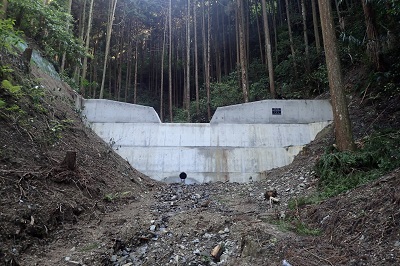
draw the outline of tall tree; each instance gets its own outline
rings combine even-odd
[[[139,41],[137,37],[135,44],[135,60],[134,77],[134,84],[133,99],[133,103],[136,104],[137,102],[137,94],[138,76],[138,65],[139,57],[138,59],[139,53],[138,51],[139,47]]]
[[[210,50],[211,42],[211,28],[210,9],[210,3],[208,0],[207,15],[207,54],[206,56],[207,60],[206,67],[207,65],[206,76],[206,80],[205,84],[207,93],[207,106],[208,120],[211,120],[211,94],[210,75],[210,62],[211,58],[210,54],[211,48]]]
[[[255,9],[257,10],[255,11],[257,15],[256,16],[256,21],[258,37],[260,53],[260,60],[262,63],[266,63],[266,61],[264,59],[263,48],[262,43],[261,30],[258,13],[258,5],[256,5]],[[266,46],[265,47],[266,49]]]
[[[270,91],[272,98],[276,98],[275,84],[274,79],[274,74],[272,58],[272,54],[270,37],[270,33],[268,20],[267,11],[266,0],[261,0],[262,5],[263,21],[264,28],[265,46],[265,51],[267,62],[268,75],[269,77]]]
[[[246,39],[244,15],[244,9],[242,0],[237,0],[236,3],[237,3],[238,13],[238,25],[239,33],[238,31],[239,37],[239,57],[241,73],[241,85],[243,96],[244,102],[249,102],[248,89],[247,67],[247,58]]]
[[[86,79],[87,69],[87,65],[89,52],[90,40],[90,34],[92,26],[93,8],[94,0],[91,0],[89,10],[89,14],[87,28],[86,32],[85,45],[85,55],[82,68],[82,74],[80,88],[80,93],[83,95],[85,95],[84,83]]]
[[[61,65],[60,70],[61,73],[65,72],[64,71],[66,59],[66,51],[64,51],[62,57]],[[72,2],[72,0],[68,0],[68,4],[67,9],[68,14],[71,14]],[[69,29],[70,27],[70,22],[68,19],[67,24],[66,28],[68,32]]]
[[[317,53],[319,53],[321,49],[320,39],[320,35],[318,25],[317,9],[316,4],[316,0],[311,0],[312,12],[313,20],[313,24],[315,41],[316,49]]]
[[[294,46],[293,35],[291,25],[291,21],[290,14],[289,9],[290,11],[288,0],[285,0],[286,8],[286,13],[288,29],[290,45],[292,57],[293,64],[295,76],[296,77],[298,76],[296,58],[296,54]]]
[[[203,1],[202,6],[202,30],[203,50],[203,54],[204,72],[205,84],[207,96],[207,110],[208,120],[212,119],[211,118],[210,97],[210,44],[210,33],[211,29],[210,22],[210,16],[209,7],[208,9],[207,16],[208,22],[207,33],[207,37],[206,34],[205,9],[206,1]],[[207,4],[209,5],[209,3],[207,0]]]
[[[108,56],[109,54],[111,37],[113,25],[115,13],[117,2],[119,0],[110,0],[109,5],[108,20],[107,25],[107,29],[106,44],[104,60],[102,81],[101,85],[99,98],[102,99],[103,97],[104,91],[105,79],[107,67]]]
[[[6,15],[8,6],[8,0],[2,0],[0,14],[0,19],[4,19],[7,17],[7,13]]]
[[[374,65],[376,70],[379,71],[383,71],[383,62],[380,49],[380,43],[378,31],[376,26],[376,22],[375,13],[373,9],[371,1],[365,0],[361,0],[363,8],[365,19],[367,38],[367,53],[370,59]]]
[[[164,28],[163,39],[162,47],[161,62],[161,72],[160,91],[160,117],[161,121],[164,121],[164,64],[165,54],[166,38],[167,24],[168,18],[166,13],[165,18]]]
[[[322,0],[318,0],[323,37],[324,46],[328,75],[331,97],[333,110],[335,129],[335,133],[337,148],[342,151],[347,150],[354,150],[355,148],[347,104],[346,98],[344,93],[344,89],[339,56],[332,14],[332,7],[330,1]]]
[[[169,110],[170,122],[173,122],[173,112],[172,91],[172,0],[169,0],[169,11],[168,9],[169,15],[168,13],[169,19],[169,65],[168,63],[169,69]]]
[[[200,112],[199,103],[199,81],[198,70],[199,72],[198,63],[198,58],[197,31],[197,14],[196,10],[197,2],[195,1],[193,5],[193,18],[194,28],[194,57],[195,71],[194,69],[195,75],[195,84],[196,104],[196,113],[198,116]]]
[[[187,8],[186,33],[186,87],[186,100],[187,118],[187,122],[190,122],[190,24],[191,26],[190,19],[190,11],[191,7],[190,4],[190,0],[187,0]]]
[[[307,15],[306,11],[305,0],[301,0],[301,9],[303,24],[304,45],[305,47],[306,66],[306,72],[308,73],[310,72],[310,68],[309,51],[309,45],[307,29]]]

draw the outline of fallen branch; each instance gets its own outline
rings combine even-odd
[[[305,251],[316,258],[320,260],[324,261],[328,263],[332,266],[334,265],[330,262],[330,261],[315,254],[306,249],[302,249]]]

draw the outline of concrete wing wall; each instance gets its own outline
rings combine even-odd
[[[161,123],[158,114],[155,112],[154,108],[145,106],[126,103],[108,100],[100,99],[81,99],[83,107],[82,114],[87,120],[90,123],[106,122],[109,123],[121,123],[125,122],[132,123]]]
[[[332,109],[329,100],[265,100],[261,101],[216,108],[217,109],[212,118],[211,123],[249,124],[274,124],[311,123],[323,121],[333,121]]]

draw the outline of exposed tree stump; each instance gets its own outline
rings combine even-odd
[[[66,155],[64,159],[61,164],[61,167],[65,168],[69,170],[74,171],[76,170],[76,151],[67,151]]]
[[[27,47],[22,54],[22,60],[25,68],[25,72],[28,73],[30,73],[31,68],[30,67],[30,62],[32,57],[33,49],[29,47]]]

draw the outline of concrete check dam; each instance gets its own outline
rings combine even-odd
[[[268,100],[222,107],[217,109],[210,123],[161,123],[158,115],[153,108],[144,106],[100,99],[79,99],[76,106],[82,109],[82,115],[91,128],[121,156],[125,159],[137,170],[158,181],[171,182],[180,182],[179,174],[184,171],[187,175],[186,183],[199,183],[220,181],[241,182],[247,182],[251,179],[255,181],[261,179],[267,170],[289,164],[305,145],[311,142],[319,132],[332,122],[332,108],[328,100]]]

